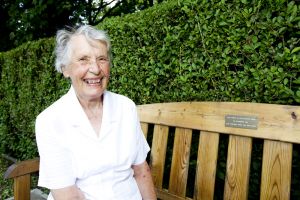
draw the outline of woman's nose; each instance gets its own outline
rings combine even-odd
[[[100,64],[99,64],[95,61],[91,61],[89,67],[89,72],[95,75],[99,75],[102,70]]]

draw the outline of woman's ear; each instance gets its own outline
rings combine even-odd
[[[61,67],[62,71],[62,72],[65,78],[69,78],[70,77],[69,72],[69,71],[65,65],[64,65]]]

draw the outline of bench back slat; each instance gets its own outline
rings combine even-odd
[[[203,130],[215,132],[258,138],[285,141],[300,144],[300,139],[299,135],[300,129],[300,106],[293,106],[270,104],[235,102],[181,102],[177,103],[169,103],[151,104],[138,106],[138,110],[141,122],[144,122],[156,124],[161,124],[169,126],[188,128],[199,130]],[[226,115],[252,116],[257,117],[258,123],[257,130],[227,127],[224,120]]]
[[[215,183],[217,164],[219,144],[219,134],[217,133],[202,131],[199,138],[198,156],[197,160],[196,179],[195,187],[194,198],[199,200],[203,199],[212,200],[214,199],[214,193]]]
[[[141,122],[140,125],[141,123],[141,127],[145,137],[146,139],[147,137],[149,124],[147,123],[145,123]]]
[[[169,127],[168,126],[160,125],[155,125],[154,129],[152,145],[151,154],[151,167],[154,184],[157,188],[162,188],[165,162],[167,146],[168,136]]]
[[[182,197],[185,197],[186,195],[187,180],[188,176],[189,163],[191,144],[192,134],[192,130],[190,129],[176,128],[175,133],[174,143],[171,168],[169,186],[169,190],[170,192]]]
[[[224,199],[229,200],[235,199],[244,200],[248,199],[248,188],[249,184],[250,166],[251,155],[252,145],[252,138],[231,135],[229,138],[228,152],[226,168],[226,175],[225,184]]]
[[[265,140],[264,143],[263,157],[261,185],[261,200],[268,199],[290,199],[291,170],[292,168],[292,144],[274,141]]]
[[[265,141],[263,155],[260,199],[289,199],[291,186],[292,145],[300,143],[300,107],[283,105],[253,103],[231,102],[182,102],[178,103],[166,103],[143,105],[137,107],[141,122],[157,125],[163,125],[169,127],[180,127],[184,129],[200,130],[200,138],[198,150],[195,186],[193,196],[194,199],[214,199],[215,193],[216,168],[217,166],[220,138],[219,134],[224,134],[229,136],[227,154],[225,182],[223,194],[224,199],[248,199],[251,160],[253,140],[255,138],[261,139]],[[185,172],[189,170],[188,167],[182,167],[182,161],[175,160],[192,150],[184,150],[182,152],[172,149],[177,152],[176,157],[173,153],[171,169],[183,168],[181,174],[176,172],[169,177],[174,180],[174,177],[182,177],[182,182],[185,183]],[[228,116],[237,116],[237,119],[245,117],[249,119],[253,119],[258,123],[253,127],[249,128],[247,119],[242,124],[246,127],[234,127],[225,123]],[[160,187],[159,194],[164,197],[172,195],[178,196],[176,198],[183,197],[184,189],[179,189],[181,182],[175,190],[172,179],[169,184],[169,188],[163,189]],[[281,147],[272,147],[272,145],[266,145],[266,140],[279,143]],[[288,151],[285,142],[291,147]]]

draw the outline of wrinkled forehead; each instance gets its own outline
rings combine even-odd
[[[76,47],[76,46],[80,48],[81,47],[84,45],[88,45],[95,48],[103,48],[105,45],[105,48],[107,48],[107,44],[106,41],[100,40],[89,38],[88,38],[84,35],[75,35],[71,37],[69,43],[70,47]]]
[[[72,56],[73,54],[77,55],[78,54],[86,54],[91,51],[96,51],[101,53],[102,54],[106,54],[107,56],[107,45],[105,41],[98,40],[94,39],[89,39],[87,38],[83,35],[74,35],[76,36],[72,36],[70,40],[68,45],[69,51],[69,56]]]

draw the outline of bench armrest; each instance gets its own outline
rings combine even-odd
[[[38,172],[39,170],[39,158],[34,158],[36,159],[32,159],[19,162],[12,165],[7,169],[4,175],[5,180],[6,179],[13,178],[14,180],[14,199],[17,200],[30,200],[30,191],[31,187],[30,185],[31,173]]]
[[[5,180],[6,179],[13,178],[20,176],[22,176],[24,175],[33,173],[39,171],[39,158],[35,158],[33,159],[27,160],[16,163],[11,165],[6,171],[4,175]]]

